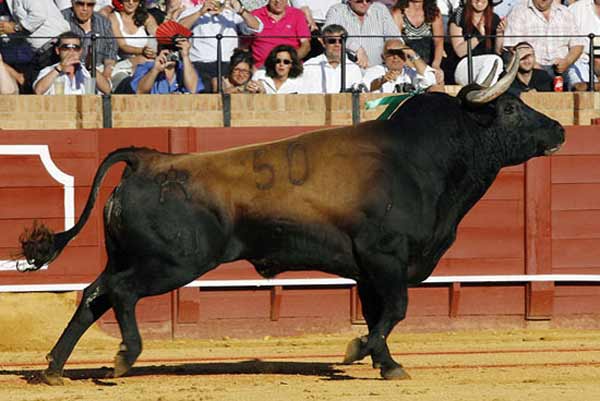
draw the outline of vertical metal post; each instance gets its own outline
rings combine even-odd
[[[112,128],[112,110],[111,95],[103,95],[102,98],[102,110],[103,124],[103,128]]]
[[[356,125],[361,122],[360,121],[361,116],[360,115],[360,93],[358,92],[354,92],[353,90],[352,95],[352,125]]]
[[[219,34],[216,35],[217,43],[217,76],[218,80],[217,83],[217,89],[218,93],[222,93],[223,88],[222,87],[222,42],[223,35],[219,33]]]
[[[468,82],[470,85],[473,81],[473,75],[472,54],[472,48],[471,41],[472,35],[468,33],[467,38],[467,52],[468,72]]]
[[[95,69],[96,63],[96,42],[98,38],[98,36],[96,33],[92,33],[91,38],[91,58],[90,62],[91,66],[91,71],[90,71],[92,78],[96,79],[96,67]]]
[[[342,35],[341,38],[341,58],[340,62],[341,68],[341,82],[340,93],[345,92],[346,88],[346,35]]]
[[[230,127],[231,125],[231,95],[227,93],[222,93],[222,99],[223,119],[223,123],[224,127]]]
[[[594,43],[595,34],[593,33],[588,34],[589,40],[589,86],[588,90],[593,93],[595,89],[594,86]]]

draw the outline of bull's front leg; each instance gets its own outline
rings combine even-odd
[[[392,357],[387,344],[387,338],[397,323],[404,319],[408,302],[407,295],[407,286],[403,285],[396,289],[398,292],[392,296],[381,298],[381,302],[376,305],[377,309],[380,313],[376,322],[374,322],[375,316],[369,314],[370,308],[363,308],[363,314],[369,327],[369,335],[354,339],[348,345],[344,359],[344,363],[348,364],[360,360],[369,355],[371,356],[374,368],[379,368],[383,378],[388,379],[406,379],[410,377],[399,363],[396,362]],[[375,303],[373,299],[367,299],[364,291],[359,291],[360,297],[362,305]]]
[[[398,363],[391,356],[387,343],[387,338],[397,323],[404,319],[408,305],[406,267],[408,250],[405,237],[399,236],[387,235],[383,238],[374,237],[367,234],[355,239],[355,249],[357,250],[358,262],[364,275],[358,282],[359,294],[363,308],[363,314],[369,328],[368,336],[353,340],[348,346],[344,362],[350,363],[371,354],[374,367],[379,368],[382,376],[387,379],[404,379],[410,377]]]

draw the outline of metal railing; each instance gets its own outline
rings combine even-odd
[[[594,39],[598,36],[593,33],[585,35],[566,36],[564,35],[516,35],[512,36],[504,35],[501,37],[536,38],[558,38],[563,37],[576,38],[585,38],[589,39],[589,45],[587,54],[589,54],[589,62],[588,91],[592,92],[595,90],[594,85],[594,51],[599,49],[593,45]],[[237,36],[217,34],[216,36],[192,36],[189,40],[198,39],[213,39],[217,41],[217,61],[218,92],[223,93],[222,80],[223,74],[222,63],[230,60],[223,60],[222,41],[227,39],[236,40],[249,40],[254,37],[250,35],[235,35]],[[405,39],[401,36],[361,35],[342,36],[341,72],[341,77],[340,92],[347,92],[346,83],[346,42],[351,38],[372,39],[382,38],[389,39],[396,38]],[[99,40],[110,40],[124,38],[126,37],[102,36],[93,33],[90,38],[91,42],[91,65],[95,67],[97,58],[95,43]],[[473,83],[473,50],[471,41],[467,39],[468,83]],[[268,36],[268,38],[303,39],[310,39],[314,36],[282,36]],[[453,37],[463,37],[461,36],[442,35],[444,36],[415,36],[410,39],[417,39],[425,37],[438,38],[442,37],[447,40]],[[92,67],[90,74],[94,79],[96,76],[96,69]],[[26,36],[14,35],[10,36],[19,39],[26,39]],[[481,38],[489,38],[494,39],[497,35],[485,35]],[[50,40],[56,38],[50,37],[35,37],[39,39],[46,39]],[[157,39],[157,37],[148,36],[149,39]],[[3,44],[0,40],[0,48]],[[469,39],[473,36],[466,36]]]

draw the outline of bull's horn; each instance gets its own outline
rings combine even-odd
[[[495,78],[496,71],[498,67],[498,60],[495,60],[493,66],[488,75],[482,83],[481,86],[484,88],[489,88],[492,83],[494,76]]]
[[[490,102],[505,92],[510,86],[515,78],[518,71],[519,63],[519,57],[518,50],[515,49],[515,52],[509,64],[506,74],[491,87],[471,91],[466,94],[466,99],[469,103],[482,104]],[[495,73],[495,68],[493,68],[491,72]],[[489,78],[489,75],[486,79],[486,82]]]

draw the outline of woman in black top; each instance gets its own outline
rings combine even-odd
[[[454,77],[457,84],[466,85],[468,81],[467,40],[470,40],[473,58],[473,81],[479,83],[483,82],[492,69],[496,62],[498,66],[492,84],[496,82],[503,68],[502,60],[499,56],[503,45],[503,35],[505,27],[505,20],[500,18],[497,14],[493,13],[493,4],[488,0],[466,0],[466,4],[458,8],[451,18],[449,24],[449,32],[452,36],[451,41],[453,50],[460,59],[454,73]],[[467,39],[470,34],[472,38]]]
[[[443,76],[441,65],[444,49],[444,31],[441,13],[436,3],[436,0],[398,0],[392,8],[392,16],[396,24],[402,33],[404,41],[409,47],[417,52],[425,62],[436,70],[436,77],[439,83],[443,83]]]

